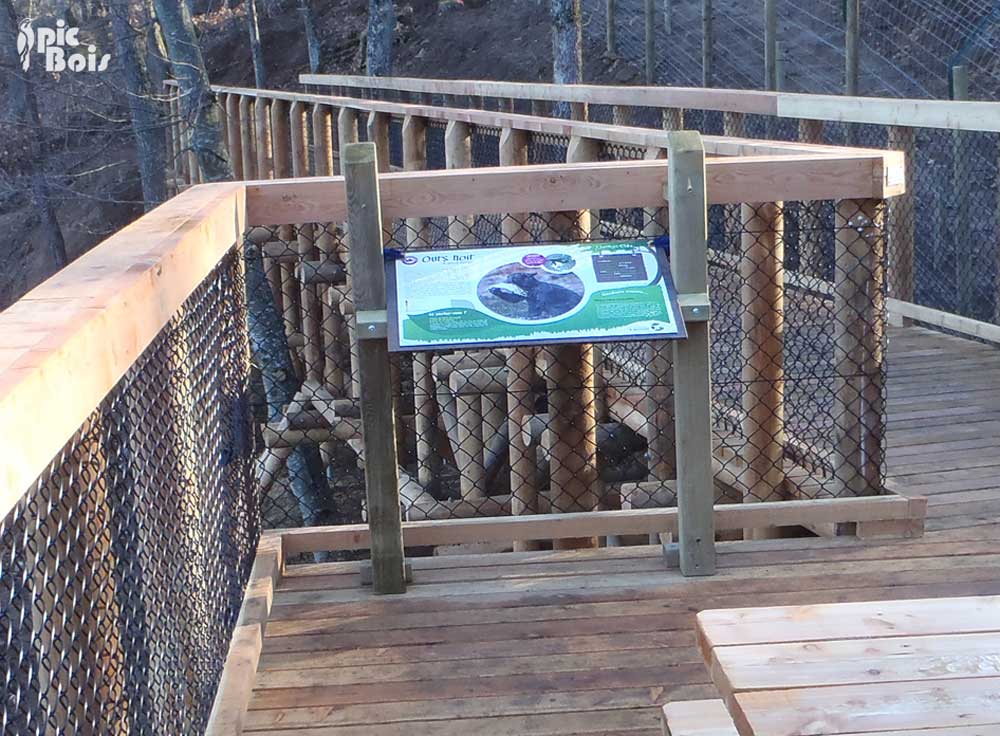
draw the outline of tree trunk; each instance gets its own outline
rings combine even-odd
[[[35,167],[29,178],[31,197],[42,227],[50,256],[55,269],[63,268],[68,261],[64,239],[57,219],[49,185],[45,172],[45,130],[41,124],[37,103],[31,78],[22,72],[16,44],[18,30],[16,16],[11,0],[0,0],[0,67],[8,81],[7,85],[9,104],[13,117],[11,124],[21,122],[28,149],[27,159]]]
[[[553,81],[557,84],[574,84],[582,81],[582,30],[580,0],[550,0],[550,10],[552,30],[553,60]],[[567,102],[558,102],[553,109],[557,117],[570,118],[570,108]]]
[[[190,11],[186,0],[153,0],[157,18],[163,31],[174,76],[179,86],[182,118],[186,121],[191,131],[191,146],[206,182],[226,181],[232,178],[232,170],[221,132],[221,111],[211,91],[202,53],[197,43]]]
[[[247,22],[251,55],[254,69],[256,88],[261,89],[267,88],[267,77],[259,31],[256,0],[246,0]]]
[[[371,76],[389,76],[392,72],[395,17],[393,4],[392,0],[369,0],[369,14],[367,32],[367,45],[366,62],[367,74]]]
[[[145,0],[144,7],[146,18],[145,43],[145,57],[151,88],[157,92],[162,91],[164,81],[168,78],[169,74],[168,54],[160,27],[155,16],[152,0]]]
[[[167,198],[165,175],[166,161],[163,126],[152,90],[143,56],[137,48],[138,33],[129,23],[129,6],[125,0],[113,0],[108,9],[111,16],[111,25],[115,43],[115,52],[125,84],[135,142],[145,207],[148,211]]]
[[[299,0],[299,10],[303,20],[309,60],[310,72],[314,74],[318,73],[320,69],[321,50],[316,28],[315,20],[310,0]]]

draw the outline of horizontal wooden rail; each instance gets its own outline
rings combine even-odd
[[[649,534],[677,532],[677,508],[662,509],[621,510],[483,518],[408,522],[403,524],[404,543],[408,546],[428,546],[485,542],[502,542],[627,534]],[[722,504],[714,507],[716,529],[720,531],[748,528],[795,526],[806,524],[825,524],[900,521],[913,521],[916,527],[913,533],[919,535],[926,510],[926,498],[889,496],[771,502],[764,504]],[[314,552],[369,549],[370,537],[367,524],[334,527],[315,527],[280,531],[285,557]]]
[[[493,214],[514,211],[557,211],[571,209],[662,207],[666,191],[666,161],[567,164],[388,173],[380,178],[383,216],[387,218],[428,217],[468,214]],[[822,154],[710,159],[707,163],[708,200],[712,204],[764,201],[886,198],[900,192],[899,186],[885,186],[884,158],[850,154],[842,158]],[[315,177],[307,179],[248,182],[247,225],[293,224],[343,220],[346,214],[342,177]]]
[[[567,85],[461,80],[450,80],[346,75],[302,74],[299,79],[302,84],[359,89],[375,89],[430,94],[463,95],[610,105],[692,109],[767,115],[786,118],[977,131],[1000,132],[1000,102],[880,98],[703,88],[643,86]]]
[[[666,148],[668,131],[649,128],[624,126],[502,112],[390,102],[272,90],[218,86],[212,86],[213,91],[219,94],[232,94],[262,99],[325,105],[369,112],[381,112],[399,117],[412,116],[445,122],[455,121],[489,127],[514,129],[566,137],[576,136],[625,145]],[[902,157],[895,153],[876,149],[853,148],[804,143],[749,139],[727,136],[702,136],[707,154],[717,156],[787,155],[827,153],[838,156],[853,155],[886,157],[886,161],[902,161]],[[893,176],[903,176],[903,171],[893,171]]]

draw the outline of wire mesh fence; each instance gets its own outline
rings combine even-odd
[[[713,305],[712,358],[716,497],[720,503],[852,496],[882,493],[884,446],[885,211],[881,203],[850,201],[713,206],[710,213],[709,274]],[[392,375],[402,511],[409,520],[670,506],[676,502],[676,440],[673,423],[672,352],[666,341],[401,353],[393,355]],[[262,258],[257,298],[273,301],[295,379],[285,408],[269,415],[262,456],[265,526],[358,522],[364,520],[364,450],[359,423],[356,323],[350,285],[349,235],[341,223],[315,223],[298,227],[276,225],[256,235]],[[386,248],[396,256],[414,249],[445,249],[568,242],[630,240],[668,247],[666,208],[419,218],[384,223]],[[483,308],[500,315],[527,318],[582,301],[582,290],[575,273],[552,273],[514,261],[476,286]],[[530,163],[565,162],[570,141],[558,135],[529,134],[526,155]],[[474,127],[469,133],[473,165],[495,165],[500,130]],[[648,155],[641,147],[613,144],[600,148],[600,160],[636,160]],[[427,127],[428,169],[445,166],[443,133]],[[286,463],[291,451],[308,447],[320,465],[303,473]]]
[[[2,668],[5,690],[0,726],[4,734],[136,734],[201,733],[207,721],[247,581],[259,532],[256,490],[251,478],[255,427],[250,418],[250,374],[242,260],[235,252],[226,257],[189,298],[0,525],[0,629],[5,646]]]

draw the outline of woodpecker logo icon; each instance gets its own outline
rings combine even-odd
[[[17,42],[17,48],[23,71],[27,72],[30,67],[30,54],[34,47],[35,43],[35,35],[31,19],[24,19],[19,26]]]

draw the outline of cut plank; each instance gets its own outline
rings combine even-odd
[[[677,701],[669,703],[663,707],[664,736],[739,736],[724,702],[717,699],[693,701]]]

